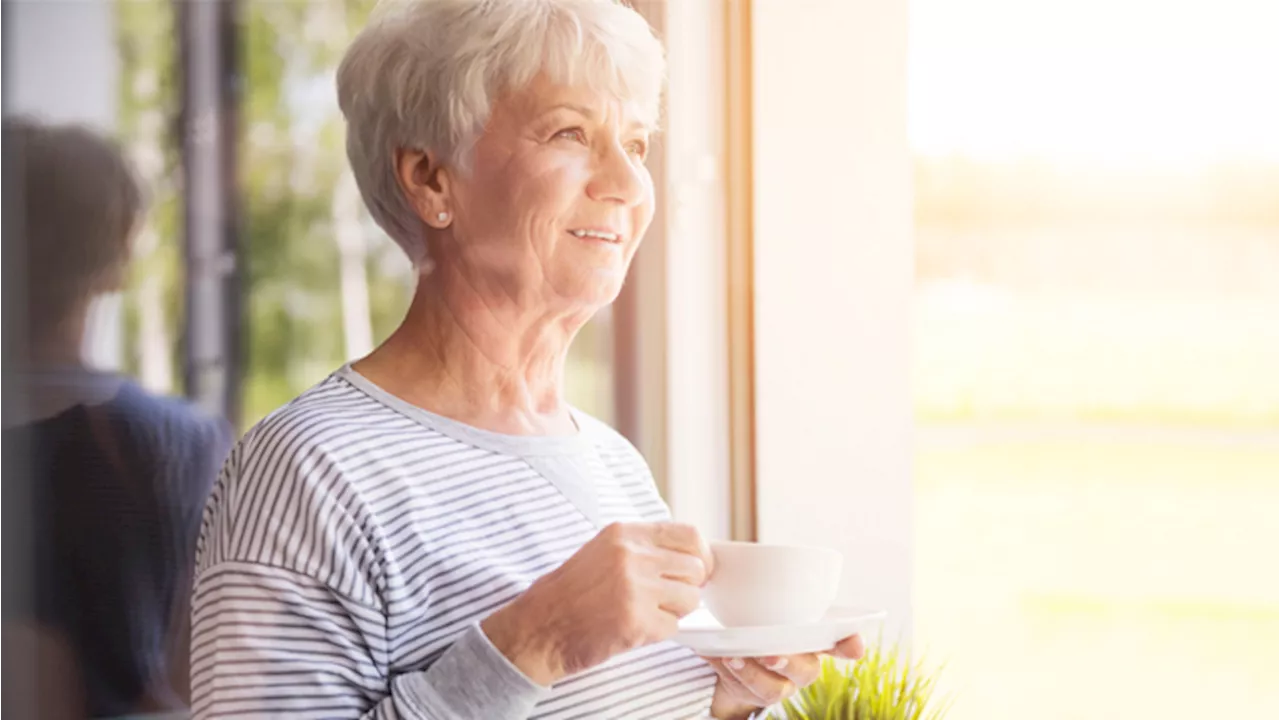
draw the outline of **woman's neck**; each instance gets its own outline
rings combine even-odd
[[[381,347],[354,365],[356,370],[383,388],[413,404],[481,429],[517,435],[563,435],[577,432],[563,394],[563,372],[569,344],[591,314],[584,312],[573,314],[529,311],[537,302],[518,302],[513,298],[496,299],[478,291],[459,277],[434,273],[421,281],[404,322]]]

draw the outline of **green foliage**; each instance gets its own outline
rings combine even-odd
[[[868,650],[866,657],[856,663],[844,664],[830,658],[824,659],[820,678],[770,713],[771,720],[941,720],[949,704],[936,698],[936,676],[927,672],[922,661],[912,664],[895,648],[885,649],[878,644]]]
[[[333,193],[346,164],[343,126],[334,96],[333,73],[344,49],[375,4],[375,0],[282,0],[241,4],[239,48],[242,84],[238,172],[243,213],[240,242],[244,305],[244,415],[234,419],[244,428],[293,397],[344,361],[338,253],[332,234]],[[173,130],[180,102],[179,71],[172,4],[169,0],[116,0],[117,44],[121,57],[120,126],[124,143],[143,152],[158,150],[165,159],[160,174],[146,179],[152,200],[147,224],[154,232],[154,246],[141,248],[132,267],[126,321],[127,371],[139,372],[138,290],[144,278],[162,277],[166,326],[174,377],[179,378],[183,312],[181,149]],[[385,337],[401,317],[409,299],[408,263],[395,257],[400,251],[369,221],[366,230],[370,300],[375,339]]]
[[[121,76],[118,97],[118,140],[138,169],[147,199],[147,214],[139,231],[125,295],[124,327],[126,354],[123,365],[127,372],[138,374],[140,362],[138,348],[139,304],[146,301],[137,292],[143,278],[151,278],[159,283],[162,309],[174,340],[166,352],[175,368],[180,366],[177,325],[183,314],[183,296],[181,257],[180,147],[172,131],[179,109],[177,52],[173,42],[174,24],[173,3],[168,0],[118,0],[115,6],[117,47],[119,52]],[[180,372],[173,373],[177,382],[181,382]]]
[[[344,360],[338,250],[333,237],[333,195],[346,164],[342,121],[334,95],[333,74],[345,47],[373,8],[374,1],[285,0],[242,5],[242,62],[246,89],[240,143],[240,178],[245,218],[247,367],[242,425],[247,427],[318,380]],[[376,340],[385,336],[400,318],[408,300],[407,263],[376,262],[393,245],[371,222],[365,235],[371,250],[367,270]]]

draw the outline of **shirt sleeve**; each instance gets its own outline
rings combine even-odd
[[[261,716],[348,718],[392,718],[512,720],[526,718],[550,690],[529,680],[490,644],[478,625],[469,626],[430,666],[396,674],[389,671],[385,620],[379,610],[345,597],[320,582],[291,571],[249,563],[227,562],[208,568],[197,580],[193,608],[192,660],[194,717]]]

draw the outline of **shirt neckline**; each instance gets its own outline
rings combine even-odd
[[[591,423],[578,409],[570,406],[569,410],[578,429],[575,435],[517,435],[501,433],[476,427],[430,411],[394,395],[355,370],[350,363],[346,363],[334,374],[376,401],[418,423],[462,442],[491,451],[520,456],[578,455],[591,450],[593,446],[588,434]]]

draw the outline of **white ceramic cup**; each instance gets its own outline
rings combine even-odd
[[[718,541],[710,543],[715,565],[712,575],[702,592],[703,601],[713,616],[725,627],[793,625],[819,621],[835,600],[838,591],[843,558],[837,550],[817,547]]]

